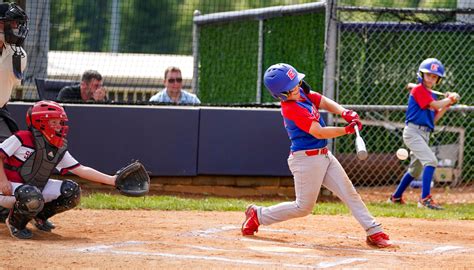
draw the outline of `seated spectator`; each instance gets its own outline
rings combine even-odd
[[[164,76],[164,84],[165,88],[150,98],[150,102],[170,103],[175,104],[196,104],[196,105],[201,103],[196,95],[183,90],[182,89],[182,81],[181,70],[177,67],[172,67],[166,68]]]
[[[83,73],[80,84],[65,87],[61,89],[58,95],[58,101],[81,101],[86,102],[90,101],[99,102],[103,102],[107,101],[106,96],[106,91],[103,85],[103,80],[102,76],[98,71],[92,70],[88,70]]]

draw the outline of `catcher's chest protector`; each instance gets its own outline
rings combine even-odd
[[[67,145],[66,141],[61,148],[56,148],[49,145],[44,138],[40,131],[32,128],[32,130],[36,150],[28,158],[18,169],[19,173],[26,184],[32,185],[38,187],[42,191],[56,166],[64,155],[67,149]]]

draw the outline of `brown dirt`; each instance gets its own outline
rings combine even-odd
[[[374,249],[366,245],[364,232],[352,216],[310,216],[269,226],[262,226],[255,237],[241,237],[240,228],[243,217],[243,212],[132,211],[82,210],[67,211],[51,219],[59,227],[52,233],[40,232],[29,225],[35,236],[30,240],[17,240],[12,238],[4,225],[0,225],[0,269],[23,269],[44,268],[67,269],[87,268],[114,269],[251,269],[358,268],[362,269],[373,268],[439,268],[443,269],[468,268],[474,266],[474,221],[463,221],[379,218],[392,238],[399,247],[385,250]]]

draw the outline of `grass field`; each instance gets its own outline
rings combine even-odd
[[[93,193],[83,197],[80,207],[87,209],[97,209],[130,210],[135,209],[171,211],[244,211],[247,205],[251,203],[255,203],[259,205],[269,206],[283,201],[281,200],[269,200],[253,201],[245,199],[223,198],[214,197],[192,198],[186,198],[175,196],[150,196],[138,198],[134,198],[101,193]],[[409,204],[401,206],[384,203],[371,203],[367,205],[370,211],[374,216],[379,217],[413,218],[434,219],[463,220],[474,220],[474,204],[454,204],[444,205],[445,211],[436,211],[417,208],[416,204]],[[313,211],[313,215],[350,215],[348,208],[343,204],[339,202],[318,202]]]

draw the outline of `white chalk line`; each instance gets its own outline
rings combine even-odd
[[[175,243],[157,242],[129,241],[104,245],[100,245],[76,249],[80,252],[122,254],[152,256],[169,257],[176,259],[214,261],[236,264],[267,266],[280,266],[294,268],[326,268],[341,265],[353,264],[359,262],[367,262],[369,259],[361,258],[345,258],[303,254],[292,254],[290,248],[288,252],[283,252],[269,251],[264,248],[260,250],[255,250],[251,248],[252,252],[256,252],[279,256],[298,257],[302,257],[314,259],[329,258],[336,258],[337,260],[328,262],[326,261],[320,262],[315,265],[271,262],[259,260],[242,260],[223,256],[193,255],[188,255],[160,252],[148,252],[116,250],[115,248],[134,245],[155,244],[184,247],[206,251],[216,251],[238,253],[248,253],[248,250],[226,249],[208,246],[192,245],[180,245]],[[432,243],[401,241],[393,241],[399,244],[405,244],[427,246],[433,247],[433,248],[421,251],[407,252],[351,248],[345,248],[331,247],[294,242],[285,242],[269,240],[256,239],[245,237],[224,237],[219,233],[241,229],[233,225],[225,225],[225,226],[187,232],[180,235],[189,236],[211,238],[221,240],[226,242],[233,241],[252,242],[277,245],[282,247],[287,246],[295,246],[299,248],[303,247],[312,249],[353,251],[374,254],[402,256],[410,255],[423,254],[457,253],[470,252],[474,249],[456,245],[437,246]],[[297,231],[291,230],[262,228],[261,231],[288,233],[307,235],[314,235],[320,234],[320,236],[349,239],[359,239],[361,238],[347,235],[335,235],[324,233],[309,233],[306,231]]]
[[[107,245],[99,245],[80,248],[76,248],[75,251],[89,253],[106,253],[119,255],[150,256],[166,257],[176,259],[198,260],[211,261],[215,261],[228,263],[249,265],[266,266],[281,266],[291,268],[325,268],[337,266],[339,265],[350,264],[357,262],[364,262],[368,259],[356,258],[350,258],[332,262],[321,262],[315,265],[297,264],[273,262],[269,262],[260,260],[247,260],[233,259],[221,256],[208,256],[175,254],[171,253],[155,252],[131,251],[117,250],[113,248],[152,243],[154,242],[127,241],[129,242],[120,242]],[[201,249],[207,249],[207,247],[197,246],[191,246],[194,247],[198,247]],[[154,243],[160,243],[159,241]]]
[[[394,244],[401,245],[425,246],[429,248],[421,251],[398,251],[396,252],[392,249],[366,249],[352,248],[334,247],[296,242],[285,242],[257,239],[245,237],[237,238],[227,237],[226,240],[255,242],[262,243],[272,243],[282,245],[288,245],[315,249],[328,250],[338,250],[358,252],[374,254],[402,256],[411,255],[431,254],[450,253],[467,253],[473,251],[474,249],[456,245],[440,245],[436,243],[409,241],[392,241]],[[317,235],[327,238],[327,237],[349,239],[365,241],[356,236],[332,234],[322,232],[286,230],[286,229],[259,228],[259,232],[266,231],[276,233],[287,233],[312,236]],[[191,235],[196,236],[220,239],[225,239],[222,235],[216,235],[225,231],[240,230],[240,227],[229,225],[223,225],[225,226],[193,231],[186,233]]]

